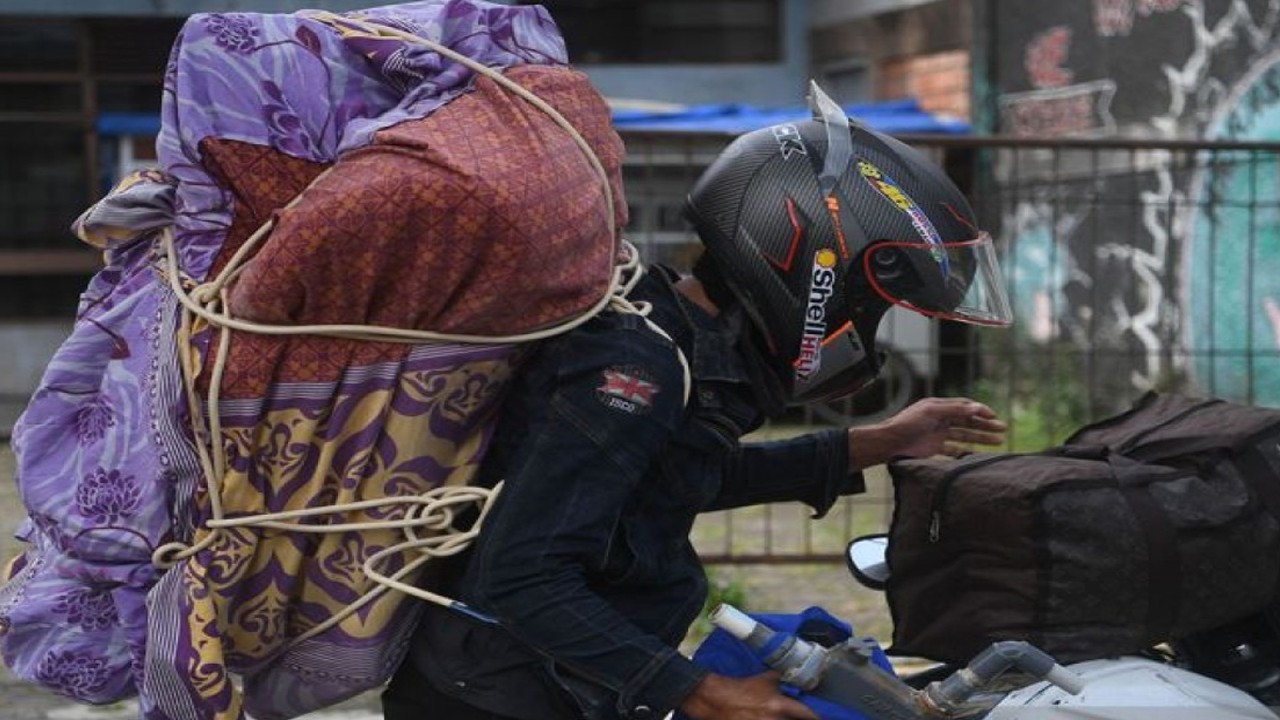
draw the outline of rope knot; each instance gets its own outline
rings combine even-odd
[[[213,283],[203,283],[192,288],[189,293],[189,297],[195,302],[201,306],[206,308],[210,308],[218,303],[219,299],[219,290]]]

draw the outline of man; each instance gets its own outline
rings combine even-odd
[[[739,438],[788,405],[851,393],[874,379],[880,362],[874,350],[875,325],[892,302],[920,312],[986,324],[1005,324],[1009,315],[998,287],[986,286],[995,271],[989,238],[978,233],[966,200],[942,173],[913,149],[848,121],[830,101],[817,97],[824,119],[749,133],[731,145],[694,186],[688,211],[707,250],[690,278],[655,267],[629,295],[667,335],[656,333],[637,315],[607,313],[539,347],[517,380],[480,474],[481,483],[506,482],[473,549],[432,581],[496,623],[474,619],[442,607],[428,606],[405,661],[383,698],[387,720],[555,720],[575,718],[661,718],[674,707],[699,720],[816,718],[806,706],[780,693],[773,674],[733,680],[701,669],[675,651],[706,595],[704,574],[687,536],[698,512],[785,500],[804,501],[822,516],[838,496],[863,491],[862,469],[895,457],[955,453],[959,443],[999,444],[1005,426],[987,406],[967,399],[924,399],[881,424],[822,432],[771,444],[739,444]],[[688,358],[688,379],[675,348]],[[683,401],[686,380],[692,383],[689,403]]]

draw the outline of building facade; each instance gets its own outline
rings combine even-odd
[[[841,96],[860,99],[916,98],[927,112],[970,120],[972,46],[974,36],[971,0],[864,0],[858,3],[839,0],[816,0],[810,10],[810,52],[814,76],[823,79],[824,85]]]

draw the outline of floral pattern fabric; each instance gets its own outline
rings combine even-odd
[[[210,546],[166,571],[152,564],[153,551],[171,541],[194,543],[206,537],[210,509],[177,350],[185,342],[195,351],[200,394],[210,392],[210,345],[218,331],[183,325],[180,305],[161,270],[161,231],[171,227],[181,267],[194,280],[210,277],[261,223],[329,167],[411,130],[432,133],[431,118],[466,109],[456,99],[485,91],[472,70],[405,38],[369,36],[305,13],[288,15],[237,13],[195,15],[180,30],[167,69],[158,152],[162,168],[130,177],[74,224],[76,234],[104,253],[105,264],[83,292],[73,332],[56,354],[13,434],[20,489],[29,516],[18,531],[29,548],[0,572],[0,651],[12,672],[81,701],[101,703],[139,694],[144,720],[262,720],[295,717],[385,682],[404,652],[416,605],[390,592],[326,631],[314,632],[322,622],[375,586],[360,570],[364,559],[402,537],[388,530],[311,534],[244,528],[219,533]],[[271,337],[235,332],[219,415],[229,465],[217,485],[227,517],[418,493],[443,484],[466,484],[486,449],[495,411],[517,355],[514,345],[394,344],[307,337]],[[602,103],[566,65],[563,43],[545,10],[465,0],[385,6],[350,14],[432,40],[540,88],[583,123],[617,187],[621,150]],[[401,288],[377,271],[347,280],[354,297],[372,284],[394,299]],[[343,523],[402,516],[402,508],[356,512]],[[572,265],[559,270],[567,277],[599,269]],[[589,211],[592,189],[583,183],[579,203]],[[535,247],[555,266],[555,247]]]

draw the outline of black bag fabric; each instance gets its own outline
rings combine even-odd
[[[960,459],[901,460],[890,463],[896,497],[887,559],[892,573],[886,591],[894,623],[892,653],[962,663],[996,640],[1027,639],[1065,663],[1129,653],[1254,613],[1276,602],[1280,559],[1280,411],[1209,400],[1149,394],[1127,412],[1078,430],[1064,446],[1029,454],[973,454]]]

